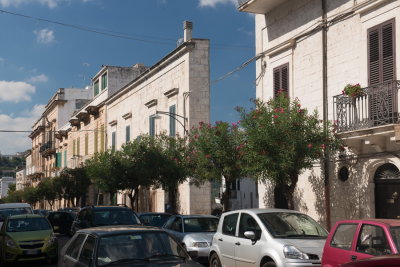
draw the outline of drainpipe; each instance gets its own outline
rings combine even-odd
[[[322,71],[323,87],[323,113],[324,131],[326,132],[328,131],[327,127],[328,117],[328,105],[327,70],[327,23],[326,25],[327,19],[327,15],[326,0],[321,0],[322,10],[322,18],[323,22],[322,33],[322,63],[323,67]],[[326,226],[329,231],[331,227],[331,209],[330,192],[329,169],[329,153],[325,149],[324,156],[323,168],[324,176],[324,189],[325,199],[326,221]]]

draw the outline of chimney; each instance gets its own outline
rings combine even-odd
[[[193,23],[190,21],[184,21],[184,42],[186,42],[192,39],[192,35]]]

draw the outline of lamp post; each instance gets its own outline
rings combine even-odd
[[[185,135],[189,134],[188,133],[188,130],[186,128],[186,123],[188,119],[187,117],[174,113],[163,111],[156,111],[156,114],[160,114],[167,115],[172,118],[176,121],[183,127]],[[182,118],[184,122],[183,123],[175,117],[179,117]]]

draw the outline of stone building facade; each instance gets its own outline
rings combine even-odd
[[[209,123],[210,117],[210,111],[209,40],[192,38],[192,22],[185,22],[184,26],[185,30],[183,43],[135,79],[106,101],[107,111],[107,126],[108,148],[120,148],[124,143],[133,139],[142,134],[154,135],[163,132],[173,136],[177,135],[184,136],[187,130],[201,121]],[[211,213],[211,189],[208,184],[198,188],[186,182],[179,187],[180,213],[186,214],[195,213]],[[150,197],[145,210],[164,212],[167,202],[164,191],[159,189],[149,191]]]
[[[325,175],[317,162],[313,169],[305,171],[300,178],[295,196],[298,209],[303,211],[329,226],[339,219],[371,217],[393,218],[400,207],[399,199],[400,137],[398,130],[398,91],[400,85],[396,78],[400,74],[395,62],[399,62],[400,29],[400,7],[398,1],[374,0],[305,0],[287,1],[239,0],[239,11],[255,14],[256,52],[256,77],[260,77],[256,93],[257,97],[266,100],[274,96],[274,92],[282,88],[293,98],[298,97],[303,105],[310,110],[317,109],[322,119],[336,122],[338,129],[338,133],[347,145],[347,153],[342,153],[329,163],[329,170]],[[270,185],[259,185],[260,207],[274,205]],[[356,97],[342,95],[343,88],[348,84],[359,84],[363,89],[363,94]],[[325,192],[324,181],[329,183]],[[327,210],[330,210],[330,217],[326,218]],[[324,205],[327,198],[330,205]]]

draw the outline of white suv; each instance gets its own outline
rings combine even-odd
[[[220,220],[216,234],[214,235],[209,257],[210,266],[215,267],[227,266],[228,267],[234,266],[238,267],[247,266],[267,267],[306,266],[320,266],[322,250],[328,233],[325,229],[310,217],[297,211],[280,209],[247,209],[223,213]]]

